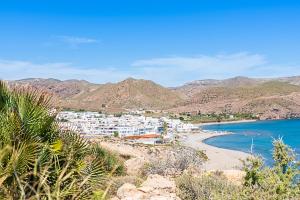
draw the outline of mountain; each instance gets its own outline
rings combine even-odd
[[[171,88],[166,88],[151,81],[147,80],[129,78],[123,81],[117,83],[95,84],[82,80],[71,80],[63,81],[55,79],[26,79],[9,82],[12,84],[30,86],[53,94],[57,99],[56,104],[64,108],[116,112],[123,111],[127,109],[153,109],[179,113],[181,112],[204,113],[251,113],[256,114],[264,118],[273,118],[295,116],[300,116],[300,77],[293,77],[274,78],[264,79],[256,79],[245,77],[238,77],[222,80],[209,79],[194,81],[179,87]]]
[[[55,79],[47,79],[35,78],[32,78],[28,79],[24,79],[11,82],[9,83],[12,84],[16,84],[26,86],[30,86],[37,89],[41,89],[53,94],[60,98],[65,99],[76,97],[78,95],[88,93],[92,93],[98,86],[97,84],[93,84],[83,80],[69,80],[63,81]]]
[[[170,90],[159,85],[151,81],[145,80],[139,80],[130,78],[118,83],[97,84],[93,84],[86,81],[72,80],[62,81],[54,79],[25,79],[11,82],[11,84],[15,84],[29,86],[39,89],[45,90],[55,95],[59,99],[58,104],[64,108],[94,110],[117,111],[121,111],[127,109],[137,109],[141,108],[150,109],[166,109],[174,106],[183,101],[183,95],[175,91]]]
[[[188,96],[188,100],[182,104],[170,110],[173,112],[190,112],[213,113],[251,113],[259,115],[262,119],[269,118],[280,118],[300,116],[300,87],[297,81],[299,77],[295,77],[272,79],[252,79],[245,77],[237,77],[235,78],[217,81],[213,81],[209,84],[204,85],[200,82],[196,81],[174,89]]]
[[[265,79],[253,79],[246,77],[239,76],[239,77],[230,78],[230,79],[221,80],[211,79],[199,80],[187,83],[182,86],[175,88],[174,89],[188,96],[190,96],[204,89],[206,89],[212,87],[222,87],[231,88],[236,87],[253,86],[265,82]]]
[[[176,87],[174,89],[186,94],[189,95],[192,93],[198,92],[200,90],[204,88],[217,87],[224,87],[228,88],[237,87],[249,87],[258,85],[267,82],[271,81],[275,81],[287,83],[300,86],[300,76],[287,77],[277,78],[251,78],[240,76],[237,77],[221,80],[212,79],[198,80],[187,83],[182,86]]]
[[[295,76],[291,77],[287,77],[279,78],[277,80],[282,82],[286,82],[294,85],[299,85],[300,87],[300,76]]]

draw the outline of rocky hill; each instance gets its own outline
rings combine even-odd
[[[263,83],[272,81],[276,81],[284,83],[287,83],[300,86],[300,76],[289,77],[277,78],[251,78],[239,76],[237,77],[222,80],[210,79],[202,80],[198,80],[187,83],[182,86],[181,86],[174,88],[176,90],[189,96],[195,94],[193,93],[197,93],[203,89],[205,89],[215,87],[233,88],[244,87],[251,87],[256,86]]]
[[[251,79],[244,77],[236,77],[236,78],[219,81],[215,81],[211,84],[206,84],[205,86],[201,83],[194,82],[175,89],[189,97],[184,103],[170,110],[174,112],[191,112],[212,113],[251,113],[259,115],[262,118],[279,118],[300,116],[300,88],[298,80],[300,80],[299,77],[272,79]]]
[[[300,77],[292,77],[268,79],[254,79],[246,77],[236,77],[223,80],[216,80],[212,79],[195,81],[191,82],[179,87],[173,88],[166,88],[151,81],[145,80],[139,80],[130,78],[117,83],[98,84],[94,84],[81,80],[72,80],[62,81],[54,79],[27,79],[9,82],[12,84],[25,85],[48,91],[56,96],[58,105],[65,108],[117,112],[127,109],[150,109],[165,110],[178,113],[182,112],[221,113],[251,113],[256,114],[264,118],[272,118],[296,116],[300,116]]]
[[[25,85],[34,87],[35,88],[45,90],[55,95],[58,99],[59,105],[65,108],[90,110],[121,111],[127,109],[137,109],[141,108],[148,109],[167,109],[175,106],[183,101],[182,95],[175,91],[163,87],[151,81],[145,80],[139,80],[130,78],[118,83],[94,84],[84,81],[72,80],[62,81],[54,79],[29,79],[14,81],[10,83],[12,84]]]

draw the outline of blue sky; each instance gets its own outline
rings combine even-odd
[[[26,0],[2,0],[0,8],[0,79],[17,79],[33,77],[67,79],[83,79],[97,83],[116,82],[129,77],[149,79],[166,86],[176,86],[192,80],[211,78],[221,79],[235,76],[270,77],[300,75],[300,1],[282,0],[200,0],[196,1],[186,0],[111,0],[107,1],[95,0],[46,0],[40,1]]]

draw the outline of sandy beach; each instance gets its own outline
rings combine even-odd
[[[196,149],[203,150],[207,155],[209,159],[202,167],[206,170],[230,170],[241,169],[242,166],[241,159],[245,159],[251,155],[249,154],[238,151],[219,148],[205,144],[203,141],[204,140],[208,138],[224,135],[230,133],[220,133],[208,132],[200,131],[199,133],[185,134],[187,135],[183,136],[181,141],[183,145],[185,145]]]

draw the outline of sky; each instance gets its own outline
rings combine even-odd
[[[173,0],[34,0],[2,0],[0,8],[0,79],[11,80],[27,78],[55,78],[63,80],[70,79],[86,80],[95,83],[117,82],[129,77],[152,80],[165,86],[177,86],[194,80],[207,79],[223,79],[238,76],[261,77],[276,77],[300,75],[300,1],[292,0]]]

